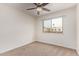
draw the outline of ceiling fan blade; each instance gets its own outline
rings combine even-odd
[[[50,10],[46,8],[41,8],[46,11],[50,11]]]
[[[38,6],[38,3],[32,3],[37,6]]]
[[[37,8],[28,8],[30,9],[25,9],[28,10],[32,10]]]
[[[40,15],[40,13],[41,12],[37,11],[37,14]]]
[[[49,3],[44,3],[42,4],[41,5],[41,6],[45,6]]]

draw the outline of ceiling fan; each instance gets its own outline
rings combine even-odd
[[[36,9],[38,15],[40,15],[41,10],[42,11],[46,11],[49,12],[50,10],[46,8],[43,7],[45,6],[49,3],[32,3],[37,7],[26,9],[27,10],[32,10]]]

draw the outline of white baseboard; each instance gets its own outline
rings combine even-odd
[[[3,53],[7,52],[14,49],[18,48],[25,45],[31,44],[33,42],[35,42],[35,41],[31,41],[31,42],[25,43],[19,46],[18,46],[11,48],[1,51],[0,50],[0,54]],[[53,45],[53,44],[41,41],[37,41],[38,42],[40,42]],[[77,54],[79,54],[79,50],[76,49]],[[55,43],[55,45],[56,45],[56,44]],[[58,44],[58,46],[59,46],[59,45]],[[62,45],[62,47],[63,47],[63,46]]]
[[[30,41],[30,42],[22,44],[18,46],[12,47],[14,48],[9,48],[5,50],[0,51],[0,54],[3,53],[7,52],[14,49],[18,48],[25,45],[31,44],[31,43],[35,41]]]
[[[76,48],[73,48],[67,47],[59,43],[53,43],[55,42],[52,43],[44,41],[38,41],[36,42],[40,42],[48,44],[55,45],[67,48],[76,50]]]

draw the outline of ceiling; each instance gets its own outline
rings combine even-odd
[[[51,10],[50,12],[42,11],[41,10],[40,16],[43,15],[44,15],[55,12],[61,10],[66,9],[72,7],[76,5],[75,3],[50,3],[44,7],[47,8]],[[34,7],[37,7],[32,3],[6,3],[5,5],[19,9],[19,10],[24,11],[24,12],[34,16],[38,16],[36,12],[36,10],[26,10],[26,9]]]

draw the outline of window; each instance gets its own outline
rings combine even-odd
[[[47,20],[44,20],[43,25],[43,30],[44,32],[48,32],[59,33],[63,32],[62,21],[62,17],[59,17],[51,19]]]

